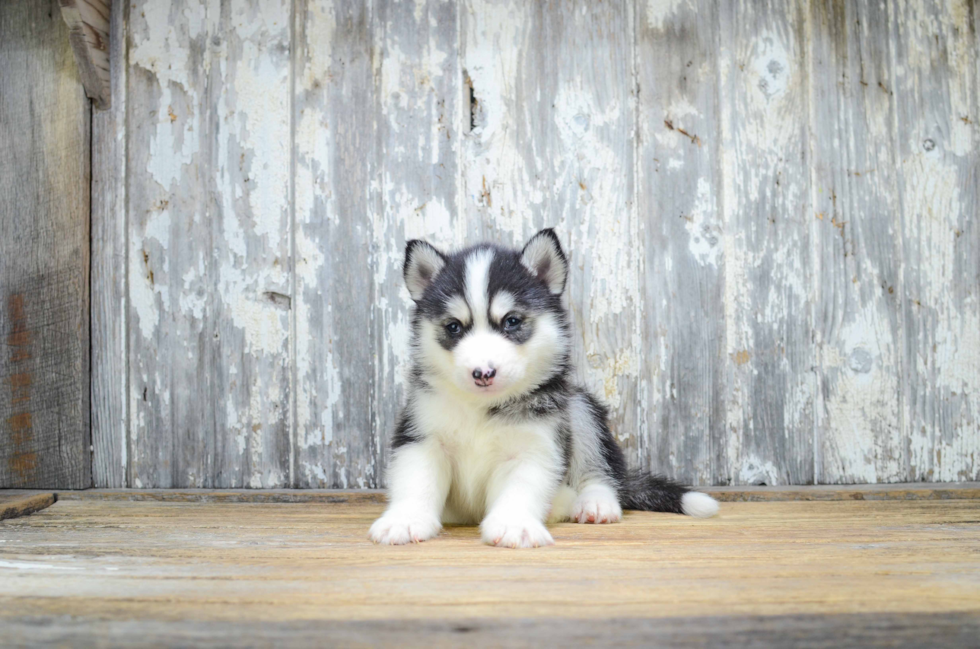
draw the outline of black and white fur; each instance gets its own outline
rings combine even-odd
[[[545,522],[618,523],[624,508],[712,517],[719,509],[716,500],[657,476],[628,471],[623,453],[608,428],[606,407],[571,379],[569,322],[561,300],[567,277],[567,261],[555,233],[547,228],[531,238],[521,252],[484,244],[446,255],[422,240],[408,242],[403,276],[416,306],[412,323],[412,363],[407,401],[394,434],[388,475],[389,507],[371,527],[370,538],[379,544],[402,544],[432,539],[445,523],[480,523],[483,542],[504,547],[537,547],[554,543]]]

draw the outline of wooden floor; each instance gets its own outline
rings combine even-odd
[[[377,494],[339,495],[316,502],[233,502],[188,498],[63,497],[44,511],[0,522],[0,626],[6,645],[195,644],[209,646],[323,645],[484,645],[595,644],[755,646],[793,642],[803,646],[980,646],[980,499],[726,502],[715,519],[701,520],[666,514],[628,513],[623,524],[604,526],[564,524],[551,528],[557,545],[539,550],[506,550],[480,545],[476,528],[447,528],[438,539],[409,547],[378,547],[365,540],[368,526],[382,510]]]

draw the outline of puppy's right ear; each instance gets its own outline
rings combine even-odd
[[[446,263],[446,257],[429,243],[421,240],[411,240],[406,244],[405,259],[403,271],[406,284],[412,298],[417,302],[421,299],[426,289]]]

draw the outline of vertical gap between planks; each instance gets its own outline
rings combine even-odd
[[[369,49],[378,60],[377,66],[371,61],[371,85],[375,109],[372,119],[372,131],[376,156],[374,174],[378,182],[380,195],[373,207],[381,211],[371,219],[384,222],[387,198],[385,142],[379,131],[379,114],[383,110],[382,105],[384,101],[383,76],[387,44],[385,39],[387,31],[385,21],[387,14],[378,11],[378,2],[384,0],[370,0],[367,24],[368,28],[368,37],[372,42]],[[369,397],[371,408],[370,429],[367,433],[373,437],[373,457],[371,463],[373,470],[374,489],[380,485],[382,470],[382,442],[385,431],[379,430],[379,381],[381,362],[379,351],[384,349],[385,338],[383,332],[372,345],[374,353],[374,379]],[[378,312],[378,297],[376,293],[372,302],[371,320],[379,319],[382,333],[384,329],[384,313]],[[371,183],[369,178],[366,189],[368,193],[368,205],[372,206]],[[375,253],[368,258],[375,257],[374,263],[381,263],[377,256],[378,248],[375,244]],[[378,291],[378,282],[373,282],[372,292]],[[372,331],[378,332],[379,328],[375,326]]]
[[[455,38],[457,63],[456,72],[459,77],[456,92],[457,96],[456,107],[454,112],[453,127],[456,136],[454,157],[456,162],[456,188],[455,197],[457,233],[462,229],[466,228],[465,217],[465,202],[464,156],[465,144],[464,140],[471,131],[464,126],[464,116],[472,114],[471,98],[472,90],[465,67],[463,28],[463,15],[466,10],[466,6],[463,0],[458,0],[455,13],[456,33]],[[470,124],[470,118],[466,117],[465,124]]]
[[[817,242],[815,219],[812,215],[816,201],[815,197],[816,189],[813,148],[814,128],[815,120],[814,116],[815,104],[811,90],[814,78],[813,63],[813,48],[814,44],[812,34],[813,24],[811,6],[808,1],[804,6],[804,35],[805,45],[803,49],[806,59],[803,69],[806,76],[804,87],[806,94],[807,139],[806,148],[808,155],[807,175],[809,183],[808,202],[803,217],[806,221],[812,250]],[[811,472],[815,485],[818,481],[818,456],[819,452],[818,433],[820,419],[823,407],[819,382],[819,369],[822,350],[816,348],[816,310],[812,307],[815,295],[811,293],[809,301],[809,343],[816,356],[816,360],[812,365],[810,372],[812,389],[811,400],[814,409],[811,424]],[[811,276],[819,282],[821,266],[821,255],[814,249],[810,262]],[[817,289],[811,288],[814,294]]]
[[[813,83],[813,15],[811,3],[807,2],[804,6],[803,21],[803,36],[806,59],[803,68],[806,80],[803,84],[806,94],[806,148],[810,164],[807,165],[807,178],[809,185],[807,196],[810,201],[803,213],[810,239],[811,247],[815,247],[817,235],[812,214],[816,200],[814,194],[817,192],[813,166],[814,111],[816,107],[811,90]],[[813,418],[810,423],[810,444],[811,448],[810,469],[813,475],[814,484],[818,483],[817,456],[820,451],[818,440],[818,422],[823,411],[823,399],[821,398],[819,368],[822,350],[816,349],[816,311],[811,305],[809,314],[810,332],[810,346],[817,358],[809,370],[813,383],[813,390],[810,396],[813,407]],[[810,276],[820,283],[821,260],[819,252],[814,250],[810,260]],[[816,290],[815,286],[808,302],[814,302]]]
[[[632,147],[631,169],[633,178],[630,208],[632,221],[640,231],[645,230],[647,226],[646,222],[640,220],[638,193],[640,185],[639,171],[640,151],[640,97],[637,67],[637,33],[636,2],[627,2],[627,27],[630,39],[630,75],[633,110]],[[637,437],[636,456],[639,460],[639,468],[646,469],[650,464],[649,451],[651,434],[648,407],[649,399],[645,384],[650,378],[638,376],[636,390],[636,421],[638,430],[633,432]],[[645,279],[643,290],[638,292],[634,326],[636,327],[642,341],[645,321],[643,315],[646,286]],[[637,256],[643,266],[637,270],[638,276],[645,278],[645,253]],[[642,358],[639,362],[639,368],[647,367]],[[645,346],[641,346],[639,354],[645,354]]]
[[[298,0],[290,0],[290,24],[289,41],[290,45],[289,100],[289,195],[288,200],[289,242],[290,298],[288,355],[289,377],[289,403],[287,417],[287,431],[289,446],[288,488],[296,488],[296,455],[295,451],[297,440],[297,350],[296,346],[297,326],[297,293],[298,285],[296,277],[296,195],[296,72],[299,47],[297,41],[297,22],[300,13],[297,9]]]
[[[213,372],[217,364],[218,346],[215,338],[217,331],[215,315],[216,310],[215,301],[221,299],[215,275],[214,214],[212,203],[216,194],[214,174],[208,175],[208,183],[204,199],[204,211],[209,241],[208,249],[210,253],[206,267],[206,271],[210,276],[211,295],[202,327],[207,346],[204,352],[210,357],[210,362],[206,367],[206,387],[209,403],[215,403]],[[214,60],[214,46],[215,26],[221,23],[222,0],[217,0],[218,15],[214,18],[211,14],[215,4],[215,0],[208,0],[205,6],[206,70],[203,99],[205,114],[202,119],[207,147],[203,153],[206,157],[206,169],[214,170],[216,142],[213,136],[218,130],[212,122],[212,116],[217,112],[212,110],[212,96]],[[207,408],[210,415],[210,451],[205,458],[205,473],[209,482],[208,487],[214,488],[219,480],[216,474],[219,431],[218,426],[217,408]],[[172,453],[176,453],[177,443],[172,445]],[[227,47],[226,41],[222,37],[221,46]],[[174,457],[174,465],[179,464]],[[245,459],[248,463],[251,454]]]
[[[897,345],[899,352],[899,370],[901,378],[898,400],[900,434],[904,448],[904,480],[912,480],[911,464],[911,432],[907,428],[906,408],[909,403],[910,378],[907,374],[909,366],[907,360],[909,348],[908,339],[908,330],[905,320],[907,301],[905,279],[905,252],[904,222],[906,211],[906,204],[903,187],[904,180],[899,159],[895,161],[899,172],[896,178],[898,212],[893,218],[897,221],[892,224],[897,230],[900,244],[897,248],[898,262],[896,280],[899,285],[899,296],[897,320],[900,324],[900,338]],[[898,57],[896,50],[898,39],[898,25],[892,13],[895,5],[886,3],[886,8],[888,12],[886,24],[882,27],[888,44],[889,66],[893,76],[889,79],[893,93],[896,85],[898,65]],[[893,158],[900,158],[899,137],[899,112],[893,103],[891,114],[891,140],[890,147]]]
[[[722,152],[725,131],[724,124],[723,102],[724,92],[722,70],[722,13],[716,10],[713,17],[713,25],[717,27],[713,32],[714,69],[716,90],[713,94],[715,123],[715,138],[718,143],[714,162],[717,184],[715,193],[716,199],[717,220],[721,226],[724,240],[732,236],[727,226],[727,213],[725,203],[725,177],[724,156]],[[731,459],[726,452],[723,463],[715,454],[714,433],[709,429],[708,483],[713,485],[734,483]],[[723,420],[718,423],[722,430],[722,438],[727,441],[733,433],[730,426],[728,417],[729,391],[731,387],[731,370],[726,370],[722,382],[722,394],[715,397],[723,400]],[[727,318],[726,305],[727,284],[728,280],[727,271],[728,260],[723,249],[721,260],[722,267],[719,277],[721,284],[721,309],[719,315],[723,320]],[[724,355],[721,360],[727,364],[728,336],[728,326],[725,322],[723,330],[725,339],[722,346]]]
[[[802,14],[804,43],[800,51],[805,58],[802,68],[806,77],[803,85],[806,126],[805,126],[806,140],[804,150],[808,190],[803,194],[808,198],[803,206],[803,217],[808,225],[804,231],[808,240],[805,245],[810,248],[811,264],[811,273],[816,268],[818,254],[813,250],[816,239],[814,237],[815,228],[814,219],[808,216],[813,212],[815,186],[814,179],[814,160],[812,145],[814,129],[813,110],[814,106],[812,88],[812,39],[811,0],[804,0],[798,10]],[[819,361],[813,342],[815,338],[815,308],[814,299],[815,287],[811,284],[807,288],[809,295],[805,302],[807,312],[805,321],[809,324],[808,339],[804,339],[803,344],[809,347],[810,357],[809,382],[810,386],[811,430],[811,471],[809,480],[801,480],[801,484],[815,484],[817,479],[815,449],[818,417],[817,406],[817,388],[816,371]],[[817,274],[812,274],[813,281],[819,281]]]
[[[124,455],[123,474],[124,487],[129,488],[133,486],[132,473],[133,455],[131,429],[132,424],[130,395],[131,385],[130,363],[131,355],[131,347],[129,331],[130,325],[129,315],[131,306],[129,269],[130,265],[130,207],[129,203],[130,191],[128,164],[130,157],[129,101],[128,90],[130,54],[129,32],[131,2],[118,0],[113,5],[121,5],[118,14],[114,10],[110,20],[110,34],[121,39],[120,49],[122,60],[117,68],[121,76],[119,97],[114,97],[117,101],[121,98],[126,102],[122,114],[123,149],[121,159],[123,180],[122,184],[123,194],[121,202],[122,209],[124,249],[123,268],[123,302],[121,332],[123,343],[123,409],[124,417],[122,430]],[[117,31],[112,29],[111,20],[112,16],[123,23]]]
[[[387,22],[390,18],[388,12],[379,12],[379,3],[386,0],[371,0],[368,5],[367,34],[371,56],[371,78],[370,83],[373,111],[370,121],[374,162],[366,185],[368,210],[375,210],[371,217],[371,223],[384,223],[388,196],[386,184],[386,143],[381,134],[380,124],[385,100],[383,84],[387,42]],[[379,283],[375,281],[372,285],[373,300],[370,315],[373,330],[378,336],[373,342],[374,366],[368,401],[371,411],[367,433],[373,456],[368,461],[372,471],[370,478],[374,483],[364,484],[367,473],[362,476],[361,487],[378,488],[383,480],[383,442],[387,431],[381,429],[381,423],[387,419],[379,414],[382,404],[380,381],[382,364],[380,352],[384,352],[386,339],[385,324],[385,315],[377,306],[379,302]],[[374,264],[381,263],[380,246],[373,240],[369,245],[368,260]]]
[[[94,419],[93,406],[95,402],[92,391],[94,384],[92,380],[93,352],[93,336],[94,328],[92,324],[93,318],[94,273],[93,238],[93,202],[95,194],[94,181],[95,113],[94,102],[87,97],[89,112],[88,147],[89,187],[88,216],[88,289],[87,301],[88,311],[87,325],[88,345],[86,351],[88,359],[86,372],[89,378],[88,390],[83,392],[87,400],[87,408],[83,406],[83,412],[87,412],[86,416],[88,423],[83,433],[87,439],[83,449],[87,456],[90,474],[88,488],[95,488],[95,460],[93,430]]]

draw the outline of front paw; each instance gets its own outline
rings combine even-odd
[[[574,504],[572,510],[572,519],[578,523],[594,523],[598,524],[619,522],[622,518],[622,510],[615,496],[593,493],[583,493]]]
[[[436,516],[408,512],[388,511],[372,524],[369,533],[369,537],[374,543],[392,545],[399,545],[411,543],[418,543],[435,537],[441,529],[441,523]]]
[[[554,541],[547,529],[541,522],[531,517],[507,517],[490,514],[481,525],[481,531],[482,539],[485,543],[496,546],[512,548],[532,548],[553,545]]]

